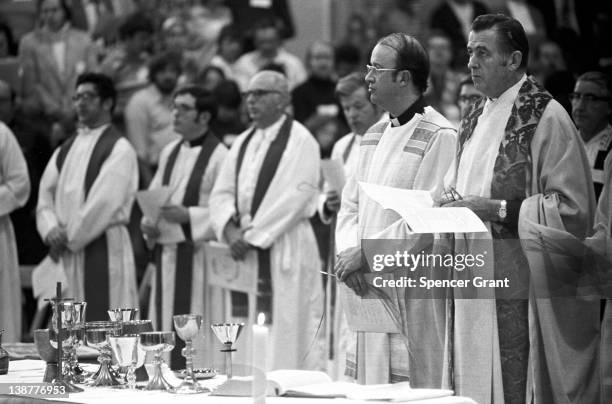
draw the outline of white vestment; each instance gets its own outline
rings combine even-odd
[[[251,130],[242,133],[233,144],[220,173],[210,198],[211,220],[218,239],[224,241],[223,232],[226,225],[236,213],[236,197],[240,218],[240,226],[244,231],[244,238],[249,244],[264,249],[270,248],[270,258],[272,285],[272,316],[271,335],[267,352],[267,368],[272,369],[324,369],[324,352],[323,331],[316,332],[323,313],[323,292],[317,244],[309,220],[316,210],[320,166],[319,147],[313,136],[298,121],[293,121],[290,136],[273,178],[254,217],[249,214],[257,180],[268,149],[286,118],[282,117],[279,121],[264,129],[256,130],[246,149],[238,178],[238,190],[236,190],[236,164],[240,149]],[[252,348],[247,343],[247,358]]]
[[[456,133],[449,122],[431,107],[426,107],[424,114],[417,114],[405,124],[395,127],[388,123],[383,132],[376,135],[367,133],[361,141],[359,160],[356,174],[349,178],[343,192],[336,233],[336,249],[341,252],[352,247],[360,247],[362,239],[401,239],[408,237],[408,230],[403,220],[396,212],[384,209],[374,201],[367,197],[358,186],[358,181],[399,188],[425,190],[429,191],[434,199],[439,199],[443,189],[444,176],[454,158],[456,149]],[[365,367],[365,383],[390,383],[392,373],[408,376],[408,355],[405,344],[399,334],[365,334],[366,358],[357,358],[357,367]]]
[[[207,287],[205,267],[204,242],[215,239],[209,216],[209,197],[219,172],[227,153],[226,147],[220,143],[210,157],[201,182],[198,205],[188,207],[192,239],[194,243],[192,282],[184,287],[191,289],[191,314],[201,314],[206,327],[202,327],[207,344],[207,355],[197,355],[210,359],[211,351],[210,346],[215,340],[210,328],[212,310],[220,307],[222,301],[219,291],[215,292],[216,299],[212,298]],[[188,314],[176,312],[174,306],[177,244],[186,240],[180,224],[168,222],[160,217],[158,225],[161,234],[157,241],[162,246],[161,263],[162,297],[162,315],[161,326],[157,322],[155,329],[162,330],[170,330],[174,328],[172,316],[176,314]],[[187,185],[201,150],[202,146],[189,147],[188,143],[179,140],[170,143],[161,151],[159,167],[148,189],[155,189],[161,187],[169,156],[178,143],[182,143],[171,173],[168,185],[172,192],[167,205],[182,205]],[[157,320],[155,313],[155,298],[157,294],[157,277],[153,277],[152,290],[150,301],[148,318]],[[214,136],[211,132],[205,136]]]
[[[48,164],[41,179],[37,212],[37,227],[41,236],[44,240],[51,230],[58,226],[65,228],[67,235],[67,250],[62,253],[61,260],[69,285],[65,295],[79,300],[88,298],[84,294],[84,248],[105,232],[108,249],[109,281],[109,303],[111,308],[130,307],[138,307],[138,298],[134,258],[130,239],[126,226],[128,222],[138,182],[138,173],[136,155],[132,147],[126,139],[120,138],[103,164],[85,200],[84,180],[88,165],[95,145],[107,126],[105,125],[94,129],[81,128],[65,158],[62,170],[58,173],[56,162],[60,148],[55,151]]]
[[[3,342],[19,342],[21,334],[21,289],[17,250],[13,228],[9,215],[12,211],[24,205],[27,201],[30,191],[30,184],[26,162],[20,147],[12,132],[4,123],[0,122],[0,329],[4,329]]]
[[[331,372],[333,380],[340,380],[344,379],[344,370],[346,363],[346,355],[351,343],[352,336],[342,306],[342,301],[339,297],[336,280],[333,278],[333,283],[336,287],[336,297],[334,306],[332,336],[333,334],[333,350],[334,354]],[[341,138],[334,144],[331,155],[331,160],[338,160],[343,162],[344,173],[346,178],[353,176],[357,169],[359,154],[359,145],[363,136],[351,132]],[[324,206],[326,198],[326,193],[329,189],[329,185],[326,181],[323,188],[324,192],[320,195],[318,209],[319,215],[323,223],[328,224],[333,220],[325,213]],[[330,237],[334,237],[333,233]]]

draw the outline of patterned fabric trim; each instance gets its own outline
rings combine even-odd
[[[379,141],[379,139],[371,139],[367,140],[362,140],[360,144],[360,146],[374,146],[378,145]]]

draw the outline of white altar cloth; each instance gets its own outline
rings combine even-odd
[[[170,403],[188,404],[192,403],[203,404],[212,403],[241,404],[253,403],[253,399],[249,397],[234,397],[208,396],[200,394],[192,395],[177,395],[160,391],[141,391],[121,390],[101,387],[91,388],[85,386],[85,392],[70,394],[68,398],[50,398],[46,400],[57,400],[65,402],[96,404],[108,403],[119,404],[131,404],[143,402],[149,404],[163,404]],[[0,384],[11,384],[38,383],[42,381],[44,373],[45,363],[40,360],[21,360],[10,362],[8,375],[0,376]],[[266,397],[266,404],[366,404],[380,403],[380,401],[366,401],[342,399],[323,399],[280,397]],[[410,401],[410,404],[477,404],[472,400],[466,397],[450,396],[437,399]],[[218,376],[213,379],[200,381],[202,386],[213,388],[225,381],[225,376]],[[0,404],[8,401],[5,396],[0,396]]]

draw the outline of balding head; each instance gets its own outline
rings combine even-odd
[[[270,125],[276,121],[281,117],[290,101],[289,88],[288,81],[284,75],[278,72],[266,70],[258,73],[251,79],[245,98],[248,111],[250,116],[258,127],[264,128]]]

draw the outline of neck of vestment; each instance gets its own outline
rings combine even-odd
[[[496,100],[482,98],[470,107],[460,125],[459,140],[458,163],[460,168],[463,151],[466,144],[472,137],[478,125],[482,125],[486,122],[480,122],[480,118],[487,119],[483,114],[485,110],[496,103],[505,102],[511,102],[511,109],[510,114],[505,124],[501,140],[497,152],[490,179],[490,198],[522,202],[531,192],[532,181],[531,146],[532,140],[541,117],[552,96],[538,83],[531,77],[525,77],[515,85],[520,87],[517,92],[510,88]],[[511,100],[505,100],[509,93],[513,95]]]
[[[277,121],[263,129],[259,128],[252,128],[240,147],[236,168],[236,211],[241,222],[245,226],[249,225],[251,218],[255,216],[261,202],[273,178],[289,139],[293,120],[290,116],[283,115]]]
[[[403,112],[396,117],[391,116],[391,123],[393,127],[396,127],[404,125],[410,121],[416,114],[423,114],[425,109],[426,103],[422,95],[414,102],[414,103]]]

